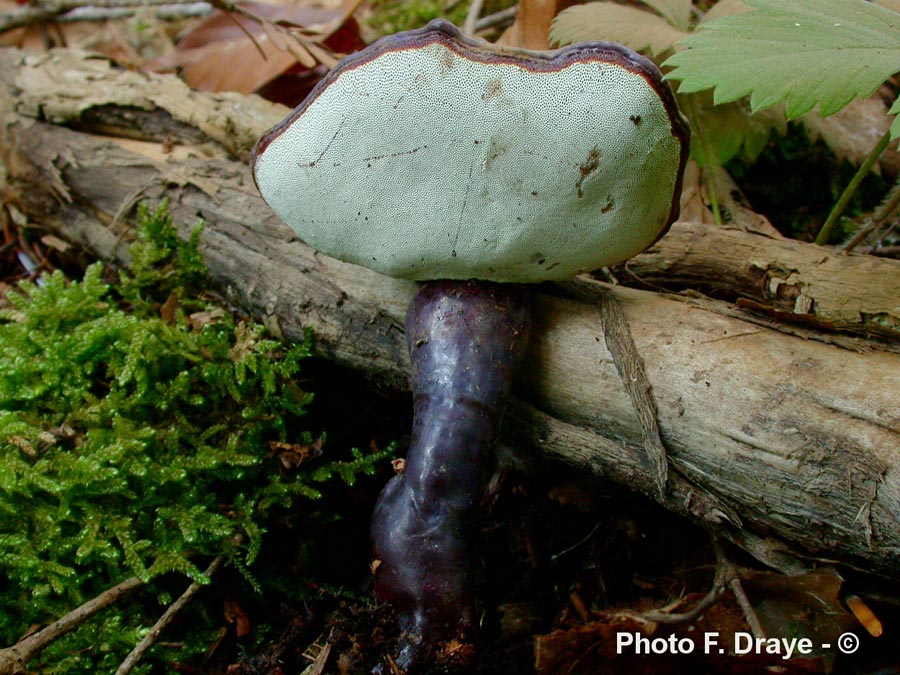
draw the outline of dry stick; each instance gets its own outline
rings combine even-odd
[[[878,233],[874,241],[865,252],[870,255],[878,255],[888,257],[897,257],[897,251],[900,247],[894,246],[889,246],[885,245],[888,239],[895,230],[900,226],[900,222],[894,221],[890,226],[882,228]]]
[[[765,639],[766,635],[752,606],[743,588],[739,570],[726,555],[721,542],[718,538],[714,537],[712,543],[717,560],[717,577],[721,574],[722,581],[726,582],[734,595],[755,638]]]
[[[463,32],[468,35],[473,35],[476,29],[477,21],[483,6],[483,0],[472,0],[463,26]]]
[[[171,605],[167,609],[150,630],[122,662],[114,675],[128,675],[137,664],[147,650],[152,646],[169,623],[174,619],[177,614],[193,597],[204,586],[196,581],[191,583],[184,593]],[[204,572],[205,576],[210,577],[220,568],[224,560],[224,556],[219,555],[213,560]]]
[[[660,434],[657,409],[643,361],[631,335],[626,316],[612,293],[605,291],[600,294],[600,306],[599,311],[606,345],[636,413],[641,431],[642,445],[650,463],[659,499],[664,502],[668,474],[667,453]],[[586,303],[596,303],[596,296],[588,291],[577,281],[560,283],[559,289],[566,295]]]
[[[627,393],[637,413],[641,431],[642,444],[653,469],[655,481],[660,499],[664,499],[668,472],[666,450],[661,438],[658,422],[657,408],[652,393],[652,388],[641,357],[633,340],[625,315],[612,293],[604,292],[601,297],[601,311],[605,341]]]
[[[506,23],[511,23],[515,18],[518,8],[514,6],[480,18],[475,22],[474,29],[475,32],[501,24]]]
[[[0,650],[0,675],[7,675],[25,672],[26,665],[53,642],[74,629],[100,611],[113,604],[144,583],[139,578],[132,577],[105,591],[67,614],[43,629],[21,640],[13,646]]]
[[[60,23],[65,23],[81,21],[100,21],[130,18],[136,15],[142,9],[129,7],[109,8],[86,7],[77,9],[56,17],[55,22]],[[194,17],[208,15],[214,9],[208,2],[195,2],[193,3],[158,5],[154,13],[155,18],[163,20]]]
[[[888,220],[895,212],[900,205],[900,180],[894,184],[888,194],[875,210],[864,226],[860,228],[856,234],[846,243],[838,249],[843,252],[848,253],[874,232],[883,227]],[[874,239],[878,239],[877,235]]]
[[[711,606],[719,601],[727,588],[733,592],[748,624],[755,638],[765,639],[766,635],[741,585],[740,570],[726,555],[719,539],[713,535],[712,546],[717,560],[715,575],[711,589],[690,611],[679,613],[673,613],[665,609],[642,612],[626,611],[613,612],[612,616],[627,617],[641,622],[670,625],[688,623],[696,619]]]
[[[721,579],[720,568],[717,567],[716,575],[711,589],[693,608],[686,612],[674,613],[665,608],[640,612],[632,610],[618,610],[610,612],[602,612],[601,615],[611,618],[627,618],[645,624],[653,624],[674,625],[692,622],[700,616],[710,607],[720,600],[726,586]],[[673,608],[678,605],[680,600],[667,606]]]
[[[172,0],[92,0],[88,2],[81,0],[64,0],[60,1],[48,0],[35,6],[31,6],[0,14],[0,33],[10,30],[46,21],[66,14],[87,10],[131,8],[146,6],[169,6],[183,3],[173,3]],[[184,3],[193,5],[197,3]],[[67,18],[64,20],[77,20]]]

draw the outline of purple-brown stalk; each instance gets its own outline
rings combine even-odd
[[[377,561],[375,589],[378,596],[392,605],[399,616],[401,635],[397,665],[408,674],[420,671],[438,643],[452,639],[468,640],[473,627],[472,556],[473,531],[478,521],[476,512],[494,462],[494,444],[511,382],[528,340],[529,310],[517,286],[477,281],[440,281],[426,283],[412,302],[406,320],[406,335],[411,358],[414,413],[412,436],[404,471],[389,481],[377,502],[371,531]]]

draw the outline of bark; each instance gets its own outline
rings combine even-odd
[[[785,571],[800,571],[814,558],[835,560],[888,575],[900,574],[900,360],[894,344],[808,330],[751,314],[727,302],[643,291],[583,279],[534,287],[534,333],[507,417],[505,443],[519,450],[530,448],[628,486],[728,537],[765,562]],[[200,215],[207,221],[201,245],[215,287],[290,340],[311,328],[321,354],[393,387],[409,387],[402,317],[416,286],[331,259],[306,247],[273,215],[257,195],[244,160],[252,138],[286,111],[251,97],[200,95],[173,79],[111,70],[102,62],[64,53],[24,63],[20,53],[0,51],[0,109],[5,121],[3,149],[9,203],[33,225],[61,233],[107,260],[126,261],[130,233],[126,215],[139,198],[169,198],[173,217],[186,235]],[[607,350],[600,308],[605,293],[620,303],[651,386],[661,438],[668,455],[668,480],[660,497],[656,469],[644,451],[644,426]],[[858,298],[885,284],[891,298],[900,263],[846,255],[830,272],[828,284],[860,284]],[[783,242],[734,231],[735,241],[754,241],[753,265],[765,270],[780,259]],[[158,129],[136,143],[84,131],[85,125],[111,135],[140,108],[144,129]],[[748,265],[737,244],[717,253],[731,265]],[[797,243],[798,251],[814,251],[811,263],[797,261],[798,269],[832,255],[827,249]],[[674,228],[670,237],[691,229],[689,224]]]
[[[626,263],[628,273],[645,284],[668,288],[702,288],[718,297],[734,298],[744,306],[775,316],[827,329],[838,329],[859,334],[868,334],[895,340],[900,339],[900,278],[897,263],[870,256],[840,254],[827,248],[788,239],[749,235],[740,230],[683,222],[645,253]]]

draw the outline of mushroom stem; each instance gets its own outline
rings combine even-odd
[[[411,359],[414,412],[412,436],[404,470],[388,482],[376,505],[371,532],[378,563],[374,585],[378,596],[392,605],[398,614],[401,634],[397,665],[408,674],[419,671],[440,643],[453,639],[468,643],[473,625],[472,561],[471,550],[478,506],[494,462],[494,444],[511,382],[528,340],[529,310],[517,286],[478,281],[439,281],[425,284],[412,302],[405,323]]]

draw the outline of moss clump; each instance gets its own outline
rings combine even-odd
[[[366,22],[367,26],[379,36],[422,27],[435,18],[443,18],[461,27],[465,21],[470,6],[470,2],[456,2],[445,0],[376,0],[368,4],[371,14]],[[511,0],[487,0],[482,7],[481,17],[515,5]]]
[[[447,11],[445,0],[416,0],[412,2],[405,0],[377,0],[371,4],[372,14],[366,23],[379,37],[393,33],[422,27],[435,18],[444,18],[460,26],[465,21],[468,3],[459,3],[451,11]]]
[[[212,557],[221,555],[249,577],[269,517],[301,500],[320,497],[317,485],[336,474],[349,482],[385,455],[357,453],[347,461],[308,461],[288,469],[273,449],[289,443],[308,446],[312,438],[298,429],[311,396],[294,384],[302,360],[309,355],[310,342],[289,346],[265,337],[263,329],[190,297],[206,274],[198,250],[199,226],[188,243],[180,241],[164,209],[142,209],[139,219],[140,242],[131,248],[132,263],[113,285],[104,281],[104,267],[94,263],[79,282],[69,282],[59,271],[44,278],[42,285],[26,283],[8,295],[9,306],[0,312],[0,646],[13,644],[33,626],[46,624],[130,576],[151,583],[172,571],[206,582],[201,571]],[[156,618],[133,606],[123,613],[102,615],[48,649],[43,669],[71,672],[107,672]]]

